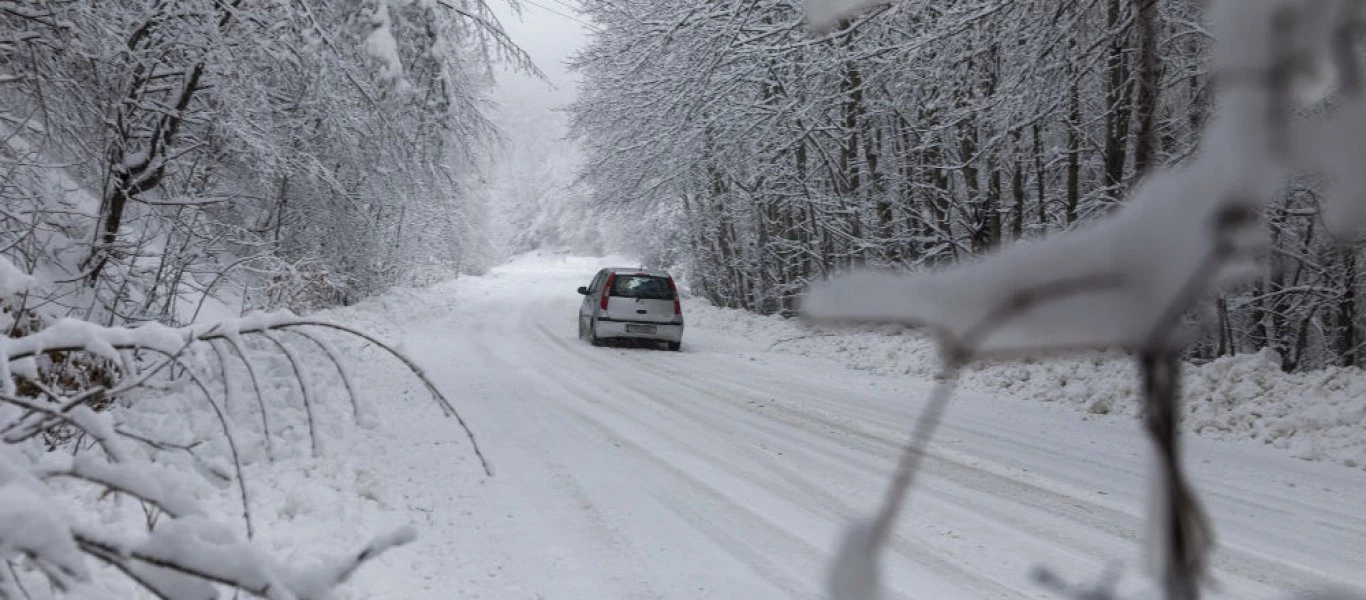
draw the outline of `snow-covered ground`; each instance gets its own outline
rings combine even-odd
[[[576,286],[587,284],[600,260],[530,255],[478,277],[391,294],[330,316],[386,335],[419,361],[472,425],[496,475],[485,478],[461,432],[397,370],[376,362],[362,376],[377,423],[365,428],[335,427],[323,460],[293,459],[250,469],[257,512],[279,522],[260,536],[269,548],[312,542],[310,551],[345,552],[374,533],[412,522],[421,537],[364,567],[341,594],[353,598],[819,598],[827,561],[842,527],[875,506],[907,431],[932,384],[917,371],[872,373],[847,367],[862,360],[896,365],[896,356],[859,356],[870,349],[849,341],[867,333],[783,342],[786,324],[684,302],[689,321],[683,352],[593,347],[575,338]],[[1043,598],[1052,596],[1030,579],[1035,568],[1048,567],[1070,580],[1093,580],[1118,567],[1125,590],[1146,594],[1141,557],[1149,450],[1135,423],[1114,413],[1101,419],[1084,410],[1051,410],[1033,399],[972,382],[952,406],[898,532],[886,565],[891,598]],[[1334,462],[1300,460],[1275,447],[1194,437],[1188,444],[1193,476],[1216,526],[1215,573],[1223,598],[1278,598],[1286,591],[1337,585],[1366,589],[1366,472]],[[832,349],[803,356],[781,350],[821,343]]]
[[[1283,373],[1273,352],[1220,358],[1202,365],[1188,365],[1183,383],[1186,430],[1206,437],[1271,445],[1304,460],[1323,460],[1366,470],[1366,372],[1353,367],[1333,367],[1305,373]],[[1042,402],[1098,419],[1106,418],[1128,422],[1138,413],[1136,390],[1139,377],[1131,357],[1119,352],[1087,352],[1060,356],[977,363],[964,370],[960,383],[965,389],[997,396]],[[941,365],[933,339],[916,331],[892,327],[853,329],[814,329],[792,319],[758,317],[750,313],[696,302],[689,313],[695,325],[733,332],[774,352],[826,359],[851,368],[886,375],[935,376]]]

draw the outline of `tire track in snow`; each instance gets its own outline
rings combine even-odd
[[[944,479],[974,494],[956,493],[936,483],[927,483],[917,492],[940,497],[961,506],[972,506],[989,519],[1000,505],[981,499],[1000,500],[1082,526],[1089,531],[1121,539],[1131,545],[1137,542],[1144,519],[1134,514],[1031,483],[987,468],[991,462],[972,464],[972,457],[951,457],[941,450],[927,455],[926,475]],[[735,401],[735,388],[722,388],[657,361],[649,360],[660,354],[648,351],[613,351],[610,356],[591,346],[571,347],[542,324],[534,326],[540,336],[583,359],[594,361],[600,370],[618,375],[633,372],[663,372],[671,385],[682,386],[744,411],[744,406]],[[1319,583],[1335,579],[1326,573],[1300,565],[1288,565],[1280,559],[1250,549],[1225,545],[1218,547],[1213,560],[1216,569],[1257,584],[1280,589],[1307,589],[1307,582]],[[894,457],[903,442],[860,428],[858,419],[836,419],[804,412],[774,402],[770,403],[798,433],[825,439],[821,431],[837,430],[858,443],[863,451],[873,456]],[[1068,535],[1042,522],[1027,518],[993,519],[1003,526],[1051,543],[1070,554],[1094,556],[1106,547],[1088,536]],[[731,378],[731,384],[753,396],[773,398],[766,391],[754,390],[750,381],[736,381],[721,368],[708,370],[709,379]],[[1026,451],[1055,453],[1045,448],[996,435],[990,435],[1002,443],[1023,446]],[[639,365],[639,369],[622,368],[609,361],[623,360]],[[811,393],[801,387],[814,383],[803,381],[801,386],[788,385],[788,389]],[[1018,507],[1003,512],[1020,518]],[[691,416],[700,422],[707,422],[706,417]],[[678,355],[669,352],[670,363]],[[882,468],[882,480],[890,471]],[[825,493],[807,490],[817,497]],[[769,430],[767,435],[785,435]],[[683,413],[680,406],[668,406]],[[1074,457],[1059,457],[1074,462]],[[864,463],[864,470],[873,469]]]
[[[1133,543],[1138,541],[1144,519],[1136,515],[1024,481],[989,468],[990,462],[973,464],[971,454],[955,458],[942,451],[932,451],[926,455],[924,470],[926,477],[946,480],[976,494],[955,493],[942,487],[942,483],[925,483],[914,493],[944,497],[963,506],[976,506],[986,515],[995,507],[982,502],[981,498],[999,498],[1042,514],[1066,519],[1095,533],[1101,533]],[[1223,545],[1217,547],[1212,559],[1215,569],[1274,589],[1308,591],[1328,581],[1347,584],[1327,573],[1307,566],[1286,564],[1283,559],[1248,548]],[[901,442],[864,429],[849,421],[831,419],[775,404],[773,408],[798,424],[805,420],[810,426],[798,426],[797,430],[809,434],[820,427],[836,430],[864,443],[864,449],[870,454],[878,454],[881,449],[888,457],[899,451]],[[1065,535],[1058,530],[1025,518],[999,519],[1000,524],[1058,543],[1066,549],[1092,556],[1102,548],[1090,537]],[[687,377],[685,373],[673,369],[676,382],[719,400],[733,402],[730,389],[719,393]],[[791,390],[810,395],[807,381],[801,386],[789,386]],[[1270,513],[1285,513],[1285,509],[1276,509],[1249,502]],[[1014,517],[1027,516],[1016,507],[1006,512]],[[650,365],[653,369],[670,371],[670,366]],[[880,476],[885,480],[891,470],[883,469]],[[738,382],[737,387],[747,387],[746,382]],[[1067,455],[1059,459],[1072,460]]]
[[[778,575],[791,570],[787,565],[795,561],[780,561],[768,555],[775,549],[802,554],[801,561],[810,564],[822,564],[818,549],[809,542],[783,529],[771,526],[762,515],[735,501],[668,458],[660,455],[658,450],[630,438],[620,425],[615,426],[602,417],[603,404],[593,397],[598,390],[586,390],[583,382],[571,377],[549,378],[541,372],[523,372],[523,383],[533,379],[543,388],[561,393],[555,407],[595,437],[605,440],[623,450],[613,456],[622,462],[647,461],[646,467],[631,470],[637,475],[654,472],[668,478],[673,485],[643,478],[640,482],[654,487],[649,492],[664,506],[711,539],[723,550],[790,597],[816,598],[794,574]],[[501,359],[512,366],[528,357],[524,352]],[[674,440],[667,431],[651,428],[650,433],[662,440]],[[692,496],[686,500],[673,495],[679,490],[679,483]],[[569,398],[588,407],[570,405]],[[708,510],[702,512],[693,506],[705,506]],[[739,535],[734,532],[746,530],[748,535]]]
[[[776,420],[774,415],[761,415],[744,420],[724,419],[730,425],[744,424],[751,431],[774,440],[791,440],[799,436],[807,438],[804,443],[796,444],[794,454],[801,453],[803,465],[818,464],[838,457],[844,468],[834,467],[830,470],[848,478],[850,468],[862,472],[861,482],[853,489],[882,491],[899,448],[896,443],[840,424],[806,419],[799,413],[792,413],[801,418]],[[1104,548],[1088,538],[1058,536],[1054,530],[1031,519],[1009,519],[995,515],[1004,513],[1019,517],[1021,511],[1014,507],[1002,512],[1000,504],[1028,495],[1039,495],[1030,488],[1018,494],[1024,483],[997,476],[984,482],[945,479],[963,492],[955,492],[938,483],[928,483],[920,493],[959,510],[964,516],[992,522],[998,528],[1019,530],[1027,537],[1050,542],[1075,558],[1093,556]],[[929,566],[942,573],[957,573],[964,581],[980,579],[982,574],[966,570],[939,555],[944,549],[933,552],[922,547],[926,540],[897,535],[892,549],[909,560]],[[801,486],[803,495],[817,498],[844,522],[866,517],[866,511],[855,511],[845,502],[822,487],[809,483],[809,469],[776,465],[774,469],[787,480]],[[875,445],[862,444],[856,450],[876,460],[854,460],[849,453],[852,447],[833,444],[828,434],[832,428],[876,441]],[[673,384],[690,389],[704,396],[730,404],[729,391],[709,388],[680,376]],[[717,420],[687,408],[687,404],[668,404],[649,398],[663,408],[675,411],[703,424]],[[1053,515],[1063,514],[1045,500],[1020,505]],[[996,583],[1005,591],[1027,579],[1027,573],[1020,572]],[[979,471],[974,467],[931,456],[932,461],[953,464],[955,472],[972,473]],[[1111,522],[1103,518],[1085,519],[1083,525],[1094,528],[1112,529]],[[832,447],[825,453],[799,450],[812,444]],[[943,466],[927,468],[927,474],[944,479]],[[1134,537],[1132,530],[1118,529],[1120,538],[1131,541]],[[784,423],[787,427],[782,429],[763,425],[764,421]],[[981,502],[982,498],[1004,501],[988,504]],[[1068,501],[1065,506],[1077,506],[1084,514],[1087,509]],[[827,430],[817,431],[812,423]]]
[[[1314,523],[1321,528],[1315,535],[1336,540],[1330,547],[1345,548],[1360,547],[1365,536],[1360,516],[1305,502],[1298,496],[1269,496],[1265,490],[1244,485],[1229,486],[1205,484],[1206,502],[1219,501],[1224,510],[1213,515],[1219,534],[1218,519],[1228,511],[1252,509],[1263,518],[1289,519],[1306,514],[1330,518],[1326,522],[1320,519]],[[980,448],[974,447],[970,453],[931,452],[927,457],[926,475],[940,474],[928,467],[932,461],[948,462],[962,473],[992,473],[988,485],[969,486],[991,494],[1001,479],[1052,495],[1052,499],[1041,505],[1027,503],[1034,508],[1057,514],[1051,507],[1058,506],[1103,514],[1099,528],[1128,540],[1136,540],[1145,520],[1110,503],[1100,504],[1090,499],[1015,479],[1008,469],[984,470],[993,463],[971,464]],[[1287,563],[1286,558],[1258,548],[1225,542],[1217,545],[1212,559],[1215,567],[1253,582],[1280,589],[1309,590],[1309,584],[1361,585],[1307,565]],[[895,440],[861,428],[857,420],[833,419],[781,406],[771,396],[775,407],[866,439],[870,442],[887,446],[898,444]],[[755,388],[753,379],[739,378],[717,368],[712,378],[728,379],[730,384],[762,396],[765,392]],[[1033,444],[1021,444],[1029,453],[1051,455],[1069,464],[1078,461],[1078,457]],[[649,353],[641,353],[637,360],[650,368],[671,372],[682,382],[690,381],[673,363],[648,364]],[[815,389],[832,389],[826,384],[815,381],[803,381],[801,386],[791,386],[792,391],[817,399],[822,397]],[[972,430],[974,435],[983,435],[1000,443],[1015,444],[1013,439]],[[961,478],[950,478],[961,484],[970,485]],[[889,422],[885,419],[868,421],[875,424]],[[1015,499],[1029,495],[1008,494]],[[1278,503],[1273,505],[1262,500],[1268,498]],[[949,458],[954,454],[961,454],[960,459]],[[832,392],[824,398],[839,396]],[[899,420],[909,424],[909,420],[903,417]],[[726,393],[717,398],[726,399]]]
[[[1311,514],[1326,518],[1332,529],[1348,537],[1366,538],[1366,527],[1357,514],[1335,509],[1322,503],[1312,503],[1300,496],[1269,496],[1262,487],[1246,485],[1245,481],[1237,479],[1223,479],[1212,485],[1207,482],[1202,493],[1208,500],[1217,500],[1287,517],[1296,514]],[[1052,446],[1038,442],[1041,438],[1033,434],[1017,432],[1015,436],[1007,437],[980,425],[973,427],[971,423],[947,422],[942,427],[940,438],[947,437],[955,433],[976,436],[1016,448],[1028,449],[1031,454],[1046,454],[1056,456],[1073,464],[1086,464],[1104,471],[1108,477],[1121,476],[1145,482],[1149,474],[1146,469],[1132,469],[1126,463],[1102,462],[1083,455],[1069,454],[1063,457]],[[899,411],[864,402],[841,404],[841,408],[860,417],[855,422],[872,423],[911,423],[916,415],[912,410]],[[810,397],[820,398],[849,397],[848,390],[840,389],[820,381],[803,381],[802,391]],[[711,377],[725,379],[734,386],[748,388],[761,394],[761,388],[755,387],[757,379],[774,380],[762,372],[743,378],[721,371],[714,371]],[[998,463],[1008,462],[1015,453],[993,452],[991,448],[978,446],[973,449],[973,456],[989,458]],[[665,362],[658,365],[637,359],[653,368],[669,369]],[[1142,433],[1136,424],[1133,431],[1136,440]],[[1080,490],[1086,486],[1072,485]],[[865,396],[866,392],[852,396]]]
[[[575,470],[543,445],[517,444],[514,451],[534,457],[531,462],[545,466],[552,488],[564,494],[562,499],[570,502],[582,518],[581,522],[567,523],[563,520],[549,521],[537,511],[545,507],[538,504],[528,506],[530,512],[523,517],[543,521],[546,526],[534,529],[535,534],[544,535],[548,530],[557,529],[581,542],[584,534],[598,542],[594,545],[599,551],[606,549],[613,553],[607,564],[635,564],[639,554],[624,534],[612,526],[610,517],[602,513],[593,502]],[[598,578],[605,574],[616,591],[628,593],[630,598],[659,598],[664,597],[647,578],[629,577],[618,571],[604,568],[600,557],[579,557],[570,552],[558,551],[543,542],[536,548],[550,559],[546,562],[559,565],[566,574],[595,573]],[[512,399],[527,410],[516,411],[518,418],[509,423],[501,423],[499,427],[517,439],[545,439],[548,431],[559,427],[536,409],[539,402],[529,397],[511,379],[500,377],[485,377],[479,381],[489,382],[497,388],[494,394],[485,388],[484,393],[500,399]],[[484,324],[476,322],[466,330],[476,363],[472,370],[486,374],[496,372],[503,362],[490,360],[496,355],[489,343],[497,334]],[[515,496],[503,501],[510,509],[525,505]],[[567,590],[540,590],[541,594],[558,592],[563,593]],[[498,486],[500,480],[496,477],[487,485]],[[532,498],[533,502],[544,502],[545,498]],[[505,479],[512,474],[500,473]]]
[[[727,470],[736,478],[763,482],[766,490],[775,495],[783,488],[797,487],[781,497],[795,504],[792,498],[802,498],[805,502],[798,506],[816,519],[824,519],[832,525],[832,532],[862,513],[855,511],[842,499],[804,477],[797,476],[799,469],[769,462],[760,470],[739,470],[727,459],[737,454],[724,455],[687,441],[715,435],[715,424],[698,417],[698,413],[684,414],[683,409],[688,403],[666,404],[648,394],[638,396],[642,400],[698,423],[690,435],[679,435],[677,428],[683,423],[670,419],[673,429],[659,428],[654,424],[658,419],[636,417],[620,411],[623,406],[612,406],[595,400],[594,396],[612,396],[599,391],[598,395],[579,393],[580,398],[631,420],[636,428],[651,431],[658,439],[669,439],[692,455],[704,458],[708,464]],[[928,568],[932,574],[955,581],[960,589],[971,590],[972,597],[1011,598],[1022,597],[1015,587],[1023,576],[1011,578],[1009,582],[984,580],[980,575],[941,555],[944,549],[928,549],[918,540],[914,543],[902,535],[894,544],[895,550],[920,568]],[[560,339],[542,325],[536,325],[535,329],[550,342],[582,358],[596,361],[604,368],[591,370],[610,374],[615,379],[633,381],[638,389],[662,389],[658,377],[643,379],[639,373],[624,372],[605,360],[599,350],[586,346],[570,346],[570,341]],[[886,470],[869,466],[871,489],[880,489]],[[822,557],[815,565],[823,572],[826,559]],[[812,546],[825,547],[827,540],[812,541]],[[737,447],[738,453],[752,453],[749,448]],[[770,474],[779,471],[783,475],[775,479]],[[782,527],[781,523],[774,522],[773,526]]]
[[[778,488],[794,485],[798,487],[792,497],[816,502],[818,510],[804,509],[816,515],[825,515],[826,519],[841,525],[865,514],[857,512],[837,496],[801,475],[801,469],[771,463],[763,470],[736,470],[724,456],[690,443],[685,440],[705,437],[707,430],[715,428],[715,418],[709,419],[697,412],[688,413],[687,402],[669,405],[647,394],[641,399],[698,423],[702,427],[689,436],[681,436],[675,431],[669,431],[655,427],[650,419],[621,415],[633,420],[636,427],[651,430],[658,436],[670,438],[695,455],[705,457],[708,462],[730,470],[735,476],[765,482],[768,486]],[[893,550],[914,564],[956,582],[961,589],[972,590],[972,597],[1013,598],[1024,597],[1016,587],[1026,577],[1024,573],[1012,574],[1008,581],[984,580],[981,575],[942,555],[947,549],[929,549],[921,539],[912,540],[903,535],[896,538]],[[593,371],[610,373],[612,378],[633,380],[642,389],[666,389],[671,385],[680,385],[679,381],[660,382],[657,374],[653,380],[641,378],[640,374],[614,367],[609,358],[591,346],[572,347],[542,326],[536,325],[541,336],[579,357],[597,363]],[[888,470],[870,465],[860,465],[868,474],[866,489],[880,490]],[[786,432],[761,432],[779,439],[790,440]],[[603,405],[588,397],[584,399],[610,410],[622,407]],[[784,475],[776,480],[768,475],[768,471],[780,471]],[[705,391],[694,389],[705,395],[712,395]]]

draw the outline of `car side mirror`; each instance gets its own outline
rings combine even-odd
[[[587,287],[582,286],[577,288],[577,292],[581,295],[588,295],[589,291]]]

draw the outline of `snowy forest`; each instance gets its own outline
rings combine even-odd
[[[0,6],[0,91],[4,152],[0,248],[27,272],[38,272],[63,289],[14,309],[20,313],[51,303],[105,324],[151,321],[186,323],[217,296],[248,308],[314,308],[355,301],[426,272],[454,273],[491,261],[480,204],[469,187],[474,162],[495,136],[482,106],[490,62],[501,59],[532,68],[481,3],[261,3],[159,0],[144,2],[6,2]]]
[[[359,362],[352,341],[387,347],[371,335],[336,323],[253,310],[306,312],[356,302],[399,285],[437,281],[484,269],[496,260],[476,170],[498,136],[487,115],[492,66],[535,74],[535,68],[483,1],[243,2],[239,0],[53,1],[4,0],[0,2],[0,325],[5,332],[0,380],[0,598],[32,598],[36,592],[83,598],[133,597],[95,584],[86,556],[123,574],[134,586],[159,598],[216,597],[219,584],[271,598],[318,597],[345,580],[360,564],[412,538],[411,528],[376,537],[358,553],[302,574],[266,558],[250,542],[259,531],[244,469],[262,455],[274,461],[296,440],[320,455],[326,411],[350,407],[353,419],[364,418],[350,374]],[[76,481],[140,503],[146,525],[124,529],[75,524],[54,499],[81,496],[56,480]],[[238,485],[240,521],[208,519],[202,484]],[[278,404],[280,386],[300,386],[303,414]],[[455,412],[430,382],[434,414]],[[304,440],[289,436],[291,417],[306,425]],[[427,381],[415,365],[402,361],[414,381]]]
[[[950,2],[908,0],[849,17],[818,37],[810,36],[801,5],[790,0],[654,2],[589,0],[582,5],[600,32],[574,61],[584,78],[583,92],[572,108],[575,130],[589,153],[582,176],[593,183],[596,205],[665,216],[678,249],[659,259],[687,266],[695,292],[720,305],[790,315],[808,284],[854,266],[909,270],[932,269],[982,254],[1001,245],[1063,231],[1112,212],[1145,172],[1190,161],[1200,151],[1197,134],[1211,113],[1210,33],[1198,0],[1095,0],[1078,2],[969,0]],[[1189,350],[1194,361],[1273,348],[1287,371],[1362,364],[1361,246],[1327,232],[1319,220],[1320,181],[1307,175],[1296,180],[1263,210],[1270,238],[1265,276],[1220,293],[1202,339]]]
[[[1366,221],[1366,0],[0,0],[0,600],[438,598],[714,598],[870,600],[1016,598],[1197,600],[1206,596],[1360,600],[1366,587],[1366,309],[1361,309]]]

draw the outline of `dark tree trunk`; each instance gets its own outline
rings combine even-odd
[[[989,171],[987,192],[985,206],[986,241],[984,249],[994,248],[1000,245],[1002,237],[1002,188],[1000,168],[994,155],[987,160],[987,167]]]
[[[1015,156],[1012,162],[1012,172],[1011,187],[1013,202],[1012,211],[1013,215],[1012,224],[1012,239],[1017,240],[1023,236],[1026,214],[1024,165],[1020,157],[1020,131],[1013,132]]]
[[[1065,222],[1069,227],[1076,222],[1080,195],[1080,138],[1081,116],[1078,84],[1074,78],[1070,91],[1069,102],[1067,144],[1066,193],[1065,216]]]
[[[1337,344],[1338,364],[1342,366],[1358,366],[1357,353],[1358,338],[1356,330],[1357,316],[1357,248],[1353,246],[1340,250],[1344,277],[1341,295],[1338,303],[1337,318],[1338,339]]]
[[[1120,197],[1127,157],[1132,88],[1128,83],[1129,75],[1128,59],[1125,55],[1125,32],[1119,30],[1122,19],[1122,6],[1120,0],[1109,0],[1106,20],[1107,30],[1111,39],[1107,59],[1106,73],[1105,142],[1104,150],[1105,184],[1111,198],[1116,200]]]
[[[1039,125],[1037,121],[1032,127],[1034,178],[1036,193],[1038,216],[1038,228],[1040,234],[1046,233],[1048,224],[1047,201],[1045,194],[1045,173],[1043,163],[1043,150]]]
[[[1154,165],[1157,142],[1156,124],[1161,72],[1158,53],[1159,31],[1157,21],[1158,15],[1157,6],[1158,0],[1136,0],[1138,4],[1137,27],[1140,48],[1138,81],[1139,93],[1135,112],[1139,127],[1134,155],[1134,169],[1137,176],[1143,176]]]

